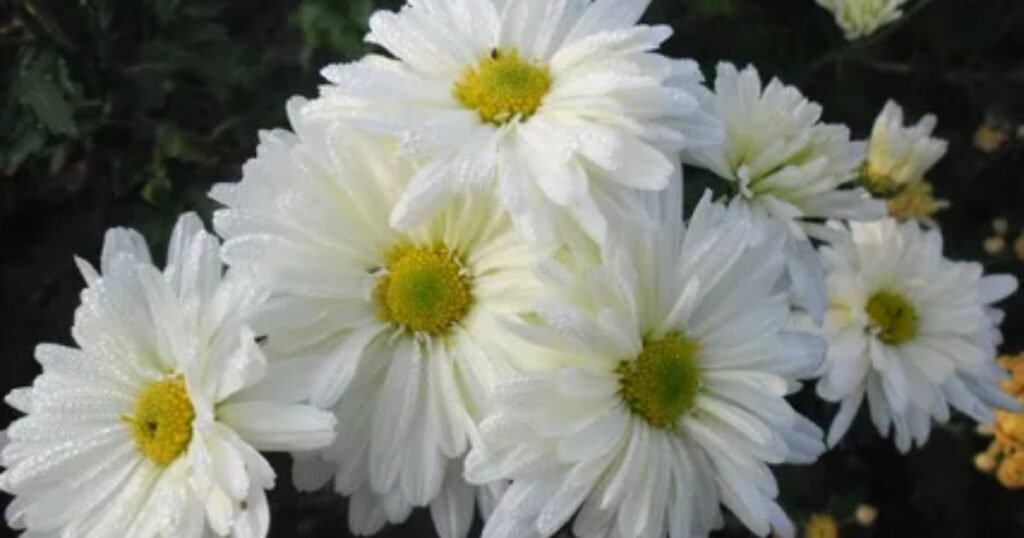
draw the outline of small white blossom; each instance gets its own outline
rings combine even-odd
[[[897,20],[903,15],[902,7],[908,0],[816,0],[819,5],[832,12],[838,25],[845,33],[846,39],[851,40],[871,35],[880,28]]]
[[[866,396],[872,419],[881,434],[888,436],[894,428],[896,446],[904,452],[927,441],[933,421],[947,422],[952,406],[985,425],[993,420],[993,407],[1016,408],[1016,402],[1001,391],[996,382],[1006,375],[995,362],[1003,313],[991,306],[1016,291],[1017,281],[1010,275],[982,276],[982,267],[976,263],[953,262],[943,257],[941,235],[936,231],[923,231],[917,223],[886,219],[871,223],[853,223],[851,241],[821,250],[828,271],[829,305],[824,329],[830,343],[823,376],[816,388],[822,398],[842,404],[828,434],[829,445],[835,445],[846,432]]]
[[[87,283],[72,331],[77,348],[42,343],[35,354],[44,371],[29,388],[15,389],[6,402],[27,415],[10,424],[1,464],[8,469],[0,476],[0,488],[16,496],[6,515],[11,527],[28,529],[26,536],[157,537],[206,538],[212,536],[262,538],[268,534],[270,514],[264,490],[274,487],[275,473],[257,450],[292,451],[319,449],[334,440],[334,416],[278,394],[263,384],[269,367],[246,318],[265,297],[253,284],[233,273],[223,277],[218,241],[205,231],[195,214],[181,217],[171,238],[167,266],[162,272],[153,266],[145,241],[135,231],[116,229],[107,232],[99,272],[83,260],[77,260]]]
[[[222,254],[232,269],[244,272],[274,294],[256,320],[267,339],[266,350],[278,359],[277,384],[302,391],[316,406],[335,411],[341,436],[318,456],[330,466],[306,456],[297,464],[298,486],[308,490],[323,484],[335,473],[335,490],[350,496],[349,527],[360,534],[374,533],[387,522],[403,522],[415,506],[430,506],[437,531],[445,538],[464,537],[472,521],[476,494],[491,496],[491,489],[471,487],[462,478],[461,461],[490,402],[489,388],[509,367],[486,348],[502,348],[507,335],[499,320],[522,309],[540,286],[533,274],[536,255],[488,190],[462,195],[422,224],[400,231],[389,226],[388,213],[419,169],[415,163],[398,155],[394,141],[337,124],[313,122],[299,113],[307,101],[296,98],[287,107],[294,132],[281,129],[264,133],[255,158],[245,165],[241,182],[215,186],[212,196],[227,206],[215,214],[215,227],[226,240]]]
[[[930,114],[923,117],[918,124],[908,127],[904,126],[904,117],[902,108],[895,102],[889,100],[875,121],[868,145],[867,160],[863,173],[865,186],[875,194],[886,195],[897,193],[910,184],[924,180],[926,172],[934,166],[946,153],[947,143],[931,136],[937,123],[936,117]]]
[[[392,57],[373,55],[356,62],[326,67],[322,73],[331,82],[305,112],[326,121],[344,121],[397,137],[403,153],[425,160],[391,212],[391,224],[403,230],[421,223],[448,205],[456,194],[495,184],[501,208],[510,213],[523,236],[536,243],[575,243],[581,232],[602,244],[612,225],[638,217],[636,193],[663,190],[673,177],[677,151],[721,142],[721,126],[701,110],[693,94],[703,78],[695,62],[668,58],[654,52],[672,33],[669,27],[637,24],[651,0],[413,0],[397,12],[379,11],[372,16],[367,40],[384,48]]]
[[[824,351],[823,340],[793,329],[785,291],[776,288],[784,269],[778,238],[761,236],[738,203],[727,209],[704,198],[687,227],[682,222],[675,191],[668,192],[655,213],[656,229],[624,233],[599,264],[549,262],[542,272],[548,295],[515,327],[531,345],[557,356],[556,367],[528,372],[500,383],[496,411],[480,425],[483,441],[467,458],[467,477],[481,483],[503,478],[514,480],[484,530],[484,538],[550,537],[575,515],[573,534],[582,538],[664,537],[681,538],[704,536],[722,526],[722,503],[757,535],[792,535],[792,526],[775,500],[778,489],[768,464],[813,461],[824,449],[819,428],[792,409],[784,398],[797,380],[818,368]]]

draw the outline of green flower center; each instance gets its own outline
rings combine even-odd
[[[876,292],[869,300],[866,309],[872,325],[877,331],[878,338],[883,342],[890,345],[898,345],[906,342],[913,338],[917,333],[919,321],[918,313],[912,304],[901,294],[885,291]]]
[[[472,303],[470,280],[456,255],[443,247],[400,247],[389,255],[388,271],[378,281],[376,291],[381,307],[380,315],[384,319],[401,325],[414,332],[421,332],[433,335],[440,334],[465,317]]]
[[[685,412],[692,408],[700,387],[700,373],[697,361],[699,345],[679,333],[671,333],[659,340],[645,343],[643,350],[636,359],[623,361],[617,368],[620,379],[620,395],[632,412],[642,417],[651,425],[658,428],[671,429]]]
[[[517,118],[524,120],[534,115],[551,88],[551,77],[548,68],[531,64],[522,59],[517,50],[503,51],[495,49],[489,57],[483,59],[476,68],[466,70],[461,80],[455,84],[454,93],[457,100],[466,108],[477,111],[482,121],[500,126]]]
[[[153,383],[140,394],[133,415],[123,417],[124,421],[129,424],[136,446],[141,453],[157,464],[165,466],[173,462],[187,449],[192,437],[192,425],[195,414],[183,377],[179,375]]]

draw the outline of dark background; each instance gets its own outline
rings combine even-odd
[[[375,7],[398,5],[395,0],[89,0],[0,1],[0,331],[1,391],[28,384],[38,371],[31,350],[40,341],[69,342],[69,329],[81,284],[72,262],[73,253],[95,261],[105,228],[116,225],[140,228],[159,253],[178,213],[192,209],[207,217],[213,206],[204,195],[212,183],[238,178],[241,163],[254,152],[257,129],[284,125],[283,101],[292,94],[316,95],[318,66],[362,55],[366,19]],[[648,21],[671,24],[677,32],[665,48],[668,54],[696,58],[709,73],[717,60],[756,64],[765,77],[778,76],[825,106],[826,120],[848,123],[858,137],[866,137],[875,116],[889,96],[903,104],[912,120],[929,111],[940,116],[939,135],[950,142],[950,153],[930,174],[938,196],[953,203],[939,218],[951,258],[980,260],[989,271],[1023,274],[1024,262],[1013,257],[1012,243],[1024,228],[1024,139],[1013,134],[1024,122],[1024,0],[911,0],[907,17],[862,42],[847,43],[827,13],[810,0],[654,0]],[[778,469],[785,507],[799,523],[815,512],[830,512],[843,523],[842,536],[1024,536],[1024,493],[1005,491],[993,478],[974,471],[971,458],[988,444],[964,418],[935,429],[930,444],[903,458],[861,418],[841,446],[812,467]],[[280,487],[272,493],[274,537],[346,536],[343,502],[329,493],[300,496],[290,487],[287,458],[275,457]],[[1024,351],[1024,303],[1020,294],[1007,303],[1005,353]],[[981,248],[997,216],[1009,219],[1008,249],[993,256]],[[981,124],[1009,134],[1007,142],[994,152],[981,152],[971,141]],[[386,530],[384,536],[432,536],[428,515],[418,512],[407,524]],[[835,410],[803,393],[797,397],[799,407],[823,425]],[[869,502],[880,510],[879,520],[868,530],[851,522],[856,504]],[[1,408],[0,426],[16,418],[14,410]],[[724,534],[744,537],[744,532],[731,522]],[[691,174],[689,193],[707,179]]]

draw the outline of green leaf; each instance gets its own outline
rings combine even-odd
[[[160,206],[164,204],[168,201],[173,190],[173,186],[170,180],[167,176],[166,170],[159,166],[155,166],[151,171],[152,177],[147,181],[142,190],[141,195],[144,200],[155,206]]]
[[[62,134],[77,137],[79,133],[73,118],[73,110],[66,97],[60,83],[60,71],[55,68],[56,63],[47,61],[45,57],[40,57],[25,66],[19,74],[16,85],[16,91],[19,101],[33,112],[38,121],[50,131],[56,134]]]
[[[161,162],[165,159],[169,159],[200,164],[211,164],[215,161],[209,149],[202,139],[194,133],[179,128],[172,124],[164,124],[159,127],[156,136],[158,157]]]
[[[310,63],[314,54],[322,50],[333,57],[354,58],[365,52],[366,48],[363,38],[368,28],[369,17],[377,6],[373,0],[352,0],[348,2],[338,2],[334,0],[309,0],[301,4],[291,20],[303,33],[306,45],[303,55],[303,63]]]
[[[0,164],[5,175],[14,175],[24,161],[38,153],[44,148],[47,138],[46,133],[33,125],[24,125],[16,131],[13,144],[0,154]]]

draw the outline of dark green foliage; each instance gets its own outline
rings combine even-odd
[[[692,0],[689,7],[692,11],[701,16],[706,16],[731,15],[735,13],[741,0]]]
[[[254,152],[258,130],[285,125],[284,102],[290,95],[315,95],[322,65],[357,57],[372,49],[362,40],[372,10],[399,7],[402,0],[0,0],[0,301],[4,391],[29,383],[39,367],[29,359],[38,341],[66,342],[80,286],[70,258],[73,253],[95,260],[104,229],[115,224],[142,228],[158,252],[179,212],[211,210],[206,194],[212,183],[238,178],[241,164]],[[776,75],[824,105],[826,120],[847,123],[861,139],[889,96],[899,101],[912,119],[931,111],[939,116],[939,136],[950,140],[950,152],[931,174],[938,197],[952,200],[952,208],[938,216],[952,258],[981,260],[988,271],[1023,273],[1024,265],[1008,251],[992,257],[980,248],[995,216],[1009,219],[1010,242],[1024,230],[1024,140],[1011,133],[1024,122],[1024,0],[910,0],[907,17],[869,38],[848,43],[829,15],[812,0],[654,0],[646,21],[671,25],[677,32],[664,49],[669,55],[696,58],[709,74],[719,60],[755,64],[766,79]],[[842,536],[1024,536],[1024,498],[974,470],[970,458],[986,444],[963,418],[935,431],[931,444],[906,456],[899,455],[861,416],[842,445],[814,466],[779,468],[784,505],[799,523],[813,512],[828,511],[847,521],[858,502],[876,504],[881,514],[872,530],[845,524]],[[272,494],[274,536],[345,536],[343,504],[331,494],[299,495],[289,485],[286,458],[275,458],[279,489]],[[1024,294],[1006,304],[1005,351],[1024,351]],[[974,130],[985,120],[1010,130],[1009,141],[994,153],[981,153],[971,144]],[[805,391],[796,397],[796,406],[820,424],[827,424],[836,410]],[[408,524],[388,529],[383,536],[429,536],[429,518],[418,512]],[[707,185],[720,185],[705,173],[687,172],[687,195],[696,198]],[[723,535],[746,535],[733,521]],[[0,428],[15,416],[2,406]]]
[[[305,38],[305,44],[301,58],[304,65],[316,67],[315,60],[325,55],[336,58],[338,54],[353,57],[360,55],[365,49],[363,38],[368,29],[368,19],[379,3],[372,0],[350,0],[346,2],[340,2],[336,0],[312,0],[301,3],[293,16],[293,21],[302,32]]]
[[[361,39],[372,5],[369,1],[311,2],[301,6],[279,1],[228,2],[223,0],[98,0],[86,2],[59,0],[24,0],[13,2],[0,19],[0,120],[0,195],[0,215],[62,200],[86,188],[97,188],[121,201],[143,200],[146,204],[137,207],[151,222],[169,223],[181,209],[207,209],[205,193],[212,182],[231,179],[252,149],[258,129],[280,125],[284,120],[284,101],[294,93],[314,94],[317,76],[309,61],[316,57],[320,63],[357,55],[364,51]],[[162,236],[166,225],[155,226],[153,236]]]

